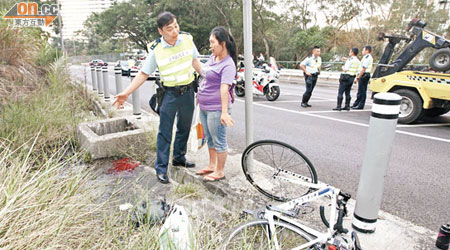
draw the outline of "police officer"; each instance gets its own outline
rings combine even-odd
[[[117,103],[119,108],[126,101],[128,96],[143,84],[150,74],[158,68],[165,91],[160,110],[160,120],[159,129],[157,137],[157,158],[155,164],[158,182],[170,183],[167,175],[173,126],[175,116],[177,116],[177,130],[174,144],[172,166],[196,167],[194,163],[188,162],[185,156],[194,108],[194,91],[192,87],[192,83],[194,79],[193,66],[198,73],[201,69],[201,65],[198,59],[198,52],[191,35],[179,31],[179,27],[177,21],[176,16],[169,12],[163,12],[157,18],[158,32],[162,36],[150,45],[150,50],[141,70],[127,89],[115,96],[116,100],[113,104]]]
[[[320,47],[315,46],[312,51],[312,55],[306,58],[301,62],[300,67],[304,73],[306,86],[306,90],[303,95],[301,105],[304,108],[312,106],[308,104],[309,99],[311,98],[312,92],[316,84],[318,76],[320,73],[320,69],[322,61],[320,55]]]
[[[133,68],[133,65],[134,67],[136,63],[135,60],[131,57],[129,57],[128,62],[127,60],[129,70],[128,71],[128,76],[130,76],[131,69]]]
[[[349,111],[350,109],[350,104],[351,96],[350,94],[353,83],[360,66],[360,62],[357,56],[358,52],[359,52],[358,48],[352,48],[349,52],[349,57],[343,67],[343,72],[340,77],[340,82],[338,92],[337,102],[337,106],[332,110],[341,111],[342,109],[343,94],[345,93],[345,105],[343,109]]]
[[[368,46],[365,46],[362,53],[363,53],[363,58],[362,58],[358,76],[355,78],[355,82],[358,82],[358,87],[357,98],[351,108],[354,109],[364,109],[366,98],[367,86],[369,82],[370,78],[370,74],[372,70],[373,59],[371,54],[372,50],[372,46],[366,45]]]

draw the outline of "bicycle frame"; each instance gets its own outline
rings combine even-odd
[[[331,195],[331,210],[329,218],[329,225],[327,233],[323,233],[316,230],[308,227],[299,223],[294,220],[282,215],[282,213],[277,211],[273,211],[267,208],[263,217],[269,221],[269,227],[271,232],[275,232],[275,227],[274,222],[275,218],[279,219],[292,225],[316,237],[316,239],[295,248],[292,250],[298,250],[306,248],[312,246],[317,243],[324,242],[333,237],[334,229],[334,222],[336,219],[337,198],[340,192],[340,190],[331,186],[320,184],[306,183],[304,184],[313,187],[321,186],[322,188],[314,192],[282,204],[274,207],[284,210],[289,210],[294,208],[298,204],[302,205],[309,202],[316,200],[326,195]],[[280,248],[276,237],[273,237],[273,241],[275,245],[275,249],[279,250]]]

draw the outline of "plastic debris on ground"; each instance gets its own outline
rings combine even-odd
[[[166,219],[164,224],[160,230],[159,236],[160,250],[170,250],[174,249],[179,250],[183,250],[196,249],[196,242],[189,219],[188,215],[183,206],[175,205],[172,210]]]
[[[124,203],[126,204],[122,204],[119,206],[119,210],[121,211],[125,211],[128,210],[133,207],[133,205],[129,203]]]
[[[132,216],[131,220],[134,224],[136,228],[142,225],[147,223],[151,226],[157,223],[163,223],[170,211],[170,205],[163,200],[149,200],[148,202],[146,201],[141,202],[141,204],[137,205]]]

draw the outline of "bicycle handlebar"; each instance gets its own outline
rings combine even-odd
[[[338,216],[337,223],[335,224],[333,229],[337,231],[339,233],[344,233],[344,234],[348,233],[348,230],[343,227],[343,222],[344,212],[341,210],[338,211]]]

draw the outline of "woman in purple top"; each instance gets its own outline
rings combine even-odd
[[[236,75],[236,63],[237,59],[235,42],[232,36],[222,27],[216,27],[211,32],[210,39],[210,50],[213,52],[208,61],[202,66],[202,75],[204,79],[200,84],[197,97],[200,108],[200,118],[204,129],[205,135],[208,145],[210,161],[207,167],[198,171],[197,174],[201,175],[205,175],[204,179],[210,181],[215,181],[224,178],[224,168],[227,156],[228,147],[226,137],[226,127],[235,125],[230,113],[231,101],[233,97],[231,88]]]

